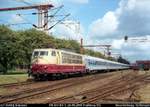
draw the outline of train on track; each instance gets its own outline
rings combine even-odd
[[[131,64],[131,69],[136,70],[146,70],[144,71],[149,70],[150,70],[150,60],[139,60],[135,62],[136,63]]]
[[[29,72],[30,75],[36,79],[46,78],[51,77],[67,75],[74,74],[80,74],[89,73],[97,71],[101,72],[102,71],[117,70],[128,69],[129,67],[129,65],[120,63],[118,62],[108,60],[100,58],[90,56],[86,55],[78,54],[76,53],[63,50],[48,48],[46,49],[34,49],[31,60],[31,68]]]

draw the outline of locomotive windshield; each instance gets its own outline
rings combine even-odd
[[[40,51],[40,56],[47,56],[48,55],[48,51]]]
[[[35,57],[39,55],[39,52],[37,51],[35,51],[33,55]]]
[[[48,51],[34,51],[33,57],[42,56],[47,56],[48,55]]]

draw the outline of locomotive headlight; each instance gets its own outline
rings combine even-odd
[[[45,68],[47,68],[46,64],[44,67]]]

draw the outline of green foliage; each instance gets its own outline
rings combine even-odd
[[[49,36],[49,35],[41,31],[39,31],[35,29],[31,29],[23,31],[13,31],[7,27],[2,25],[0,25],[0,72],[6,73],[9,70],[14,68],[18,65],[30,65],[32,52],[33,52],[33,49],[40,48],[52,48],[61,49],[63,48],[72,50],[75,52],[80,53],[80,45],[77,41],[73,40],[69,40],[54,38],[53,36]],[[87,49],[84,49],[85,54],[98,57],[105,58],[100,52],[95,52],[91,50]]]
[[[31,54],[32,54],[33,49],[38,48],[45,48],[50,45],[53,46],[54,46],[54,38],[49,36],[43,32],[42,31],[38,31],[34,29],[32,29],[24,31],[19,31],[17,32],[13,31],[5,26],[1,25],[0,28],[0,72],[6,73],[8,70],[13,68],[17,65],[30,65]]]
[[[103,56],[100,52],[96,52],[92,50],[86,49],[84,49],[84,52],[85,54],[97,57],[104,58],[104,54]]]
[[[20,50],[19,54],[19,58],[21,59],[19,59],[17,64],[20,65],[29,65],[31,61],[30,61],[33,49],[38,48],[46,48],[51,45],[51,47],[54,47],[54,38],[49,36],[45,33],[41,31],[38,31],[34,29],[30,29],[30,30],[23,31],[19,31],[18,33],[20,37],[18,50]]]
[[[67,49],[74,51],[78,53],[80,53],[80,45],[77,41],[73,40],[57,39],[55,39],[55,45],[56,43],[55,47],[56,46],[55,48],[60,49],[64,49],[62,48]]]
[[[5,74],[7,70],[12,67],[12,66],[15,62],[16,55],[13,53],[16,53],[17,50],[16,47],[18,39],[16,35],[17,35],[16,32],[14,32],[10,29],[2,25],[1,27],[0,25],[0,66],[2,67],[0,71],[4,70],[3,71]]]
[[[27,81],[28,78],[28,75],[27,74],[9,74],[8,75],[6,74],[6,75],[0,75],[0,84],[20,83],[19,82],[24,82]],[[7,90],[2,90],[2,88],[0,88],[0,95],[2,95],[5,92],[5,94],[7,94],[8,95],[9,92],[11,91],[7,89]],[[4,92],[3,91],[4,91]],[[6,91],[6,92],[5,91]]]
[[[121,63],[128,64],[130,64],[130,62],[120,56],[117,61]]]
[[[27,71],[26,70],[16,69],[11,69],[13,70],[8,70],[6,74],[4,75],[12,75],[23,74],[27,74]]]

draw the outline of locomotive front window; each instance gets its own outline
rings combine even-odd
[[[47,56],[48,55],[48,51],[41,51],[40,54],[40,56]]]
[[[39,55],[39,52],[37,51],[35,51],[33,56],[35,57]]]

